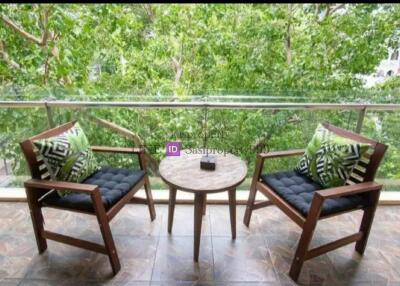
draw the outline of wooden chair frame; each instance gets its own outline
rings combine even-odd
[[[117,274],[121,267],[117,252],[109,224],[116,215],[133,197],[140,188],[144,187],[146,194],[146,199],[139,200],[148,205],[151,220],[155,219],[156,215],[144,156],[145,152],[143,148],[126,148],[116,147],[94,146],[91,147],[94,152],[106,152],[126,154],[137,154],[141,170],[146,172],[145,176],[123,197],[107,211],[103,205],[100,192],[97,185],[84,184],[59,181],[41,180],[42,174],[47,170],[40,170],[38,161],[34,152],[32,141],[52,137],[62,133],[74,126],[77,121],[73,121],[60,126],[46,131],[38,135],[31,137],[20,144],[28,164],[32,178],[24,183],[36,240],[39,253],[43,253],[47,248],[46,238],[51,240],[108,255],[114,275]],[[90,195],[93,203],[94,212],[79,211],[74,209],[49,206],[46,206],[70,211],[83,213],[96,216],[104,243],[104,245],[48,231],[44,229],[44,219],[42,213],[42,200],[44,195],[53,189],[60,190],[66,190],[78,193],[84,193]]]
[[[303,154],[305,150],[301,149],[258,154],[246,210],[244,217],[244,224],[249,227],[252,211],[264,207],[274,204],[299,226],[303,229],[292,264],[290,269],[289,276],[295,281],[297,281],[304,262],[310,259],[353,242],[356,242],[355,250],[361,255],[364,253],[378,202],[382,185],[374,182],[375,175],[381,161],[387,149],[386,145],[346,130],[334,126],[328,123],[323,123],[323,126],[329,130],[341,136],[363,143],[369,144],[374,148],[374,152],[371,156],[370,162],[366,171],[365,182],[359,184],[342,186],[334,188],[326,189],[315,192],[308,215],[304,216],[279,196],[267,185],[261,181],[261,176],[265,160],[268,159],[299,155]],[[354,209],[330,215],[321,215],[322,206],[325,200],[362,193],[368,196],[368,204],[362,209],[363,213],[360,227],[358,232],[327,244],[311,249],[309,247],[316,225],[319,220],[342,214],[348,212],[358,210]],[[268,201],[255,203],[256,191],[259,191],[267,197]]]

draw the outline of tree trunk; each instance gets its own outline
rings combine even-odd
[[[286,36],[285,40],[286,56],[287,64],[290,65],[291,65],[292,61],[292,50],[291,38],[292,22],[293,4],[288,4],[287,9],[287,23]]]

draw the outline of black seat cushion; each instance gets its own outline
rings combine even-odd
[[[278,195],[303,215],[307,216],[310,209],[311,203],[315,192],[324,188],[305,175],[302,175],[294,171],[285,171],[269,174],[265,174],[261,175],[262,181],[267,185]],[[364,206],[366,202],[366,197],[361,195],[352,195],[349,196],[325,200],[322,209],[321,215],[327,215]]]
[[[89,184],[98,185],[104,206],[107,211],[109,209],[115,204],[135,186],[144,176],[145,172],[141,170],[132,170],[120,168],[103,167],[82,182],[84,184]],[[56,192],[53,192],[43,199],[43,205],[55,206],[90,212],[94,212],[93,204],[90,195],[82,193],[71,193],[61,198]]]

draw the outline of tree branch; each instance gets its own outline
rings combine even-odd
[[[47,54],[44,65],[44,71],[43,80],[45,85],[49,84],[48,83],[48,81],[50,70],[50,62],[49,64],[50,59],[50,55],[48,54]]]
[[[47,8],[44,12],[42,21],[43,27],[43,31],[41,43],[41,46],[45,46],[47,43],[47,41],[50,37],[51,36],[48,29],[48,21],[49,11]]]
[[[292,22],[293,4],[288,4],[288,19],[286,35],[285,43],[286,53],[287,64],[291,66],[292,60],[291,41],[291,36]]]
[[[337,6],[332,6],[335,4],[326,4],[327,6],[326,10],[323,17],[318,21],[320,23],[326,19],[328,17],[332,15],[338,10],[345,7],[346,4],[344,3],[340,4],[335,5]]]
[[[181,38],[179,56],[178,60],[174,57],[171,58],[175,71],[175,87],[177,87],[181,78],[183,73],[183,69],[182,65],[183,61],[183,57],[184,41],[182,36]]]
[[[42,46],[43,45],[42,40],[27,32],[20,27],[10,19],[6,16],[2,14],[0,14],[0,20],[5,24],[8,26],[27,40],[32,42],[40,46]]]
[[[49,10],[45,9],[44,13],[40,15],[40,19],[42,26],[43,31],[42,38],[41,42],[43,47],[48,45],[47,44],[48,39],[52,37],[53,36],[49,33],[48,26],[48,22]],[[45,85],[49,84],[48,83],[49,76],[50,72],[50,62],[52,54],[52,53],[47,50],[46,52],[47,52],[46,58],[44,64],[44,71],[43,80]]]
[[[178,61],[175,57],[172,57],[171,59],[174,67],[175,73],[175,84],[176,86],[179,82],[183,72],[183,69],[181,65],[181,57]]]
[[[341,3],[343,4],[339,4],[333,7],[332,8],[330,11],[330,13],[331,15],[338,10],[345,7],[345,3]]]
[[[331,4],[327,4],[327,6],[325,14],[323,18],[324,19],[328,17],[331,13]]]
[[[315,6],[315,18],[318,19],[319,11],[320,13],[320,5],[318,2]]]
[[[145,11],[151,22],[154,22],[155,16],[155,14],[151,6],[149,5],[151,4],[142,4],[142,6]]]
[[[20,69],[20,65],[11,59],[10,58],[8,53],[6,52],[5,47],[5,43],[2,41],[0,41],[0,54],[2,58],[7,64],[10,68],[15,69]]]

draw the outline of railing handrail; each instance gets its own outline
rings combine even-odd
[[[152,101],[146,102],[142,101],[138,102],[120,101],[73,101],[51,100],[45,100],[43,101],[0,101],[0,108],[33,108],[37,107],[42,108],[54,107],[75,108],[102,108],[106,107],[143,108],[192,108],[239,109],[273,109],[277,110],[284,109],[291,109],[304,110],[308,109],[321,110],[378,110],[387,111],[400,110],[400,104],[387,104],[365,103],[277,103],[243,102],[205,102],[201,101],[197,102],[160,102]]]

